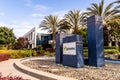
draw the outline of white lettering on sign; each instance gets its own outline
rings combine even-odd
[[[63,43],[63,55],[76,55],[76,42],[70,42],[68,43]]]

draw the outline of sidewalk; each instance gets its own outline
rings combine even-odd
[[[21,59],[10,59],[5,61],[0,62],[0,74],[1,72],[3,76],[8,76],[10,74],[12,76],[19,76],[24,78],[25,79],[35,80],[39,80],[41,79],[37,79],[30,76],[19,71],[14,68],[13,63]]]

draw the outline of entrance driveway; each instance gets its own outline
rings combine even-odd
[[[13,65],[15,61],[21,60],[19,59],[11,59],[4,61],[0,62],[0,74],[1,72],[3,76],[8,76],[10,73],[10,76],[19,76],[24,78],[24,79],[37,80],[41,80],[39,79],[33,78],[33,77],[23,73],[15,69]]]

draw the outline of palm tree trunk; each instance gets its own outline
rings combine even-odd
[[[53,39],[52,46],[54,52],[55,50],[55,41],[56,37],[55,39],[55,34],[54,32],[52,37]]]

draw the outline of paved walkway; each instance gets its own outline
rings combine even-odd
[[[37,79],[30,76],[19,71],[15,69],[13,65],[15,61],[21,60],[19,59],[11,59],[4,61],[0,62],[0,74],[1,72],[3,76],[8,76],[9,74],[15,76],[20,76],[24,78],[25,79],[35,80],[39,80],[41,79]]]

